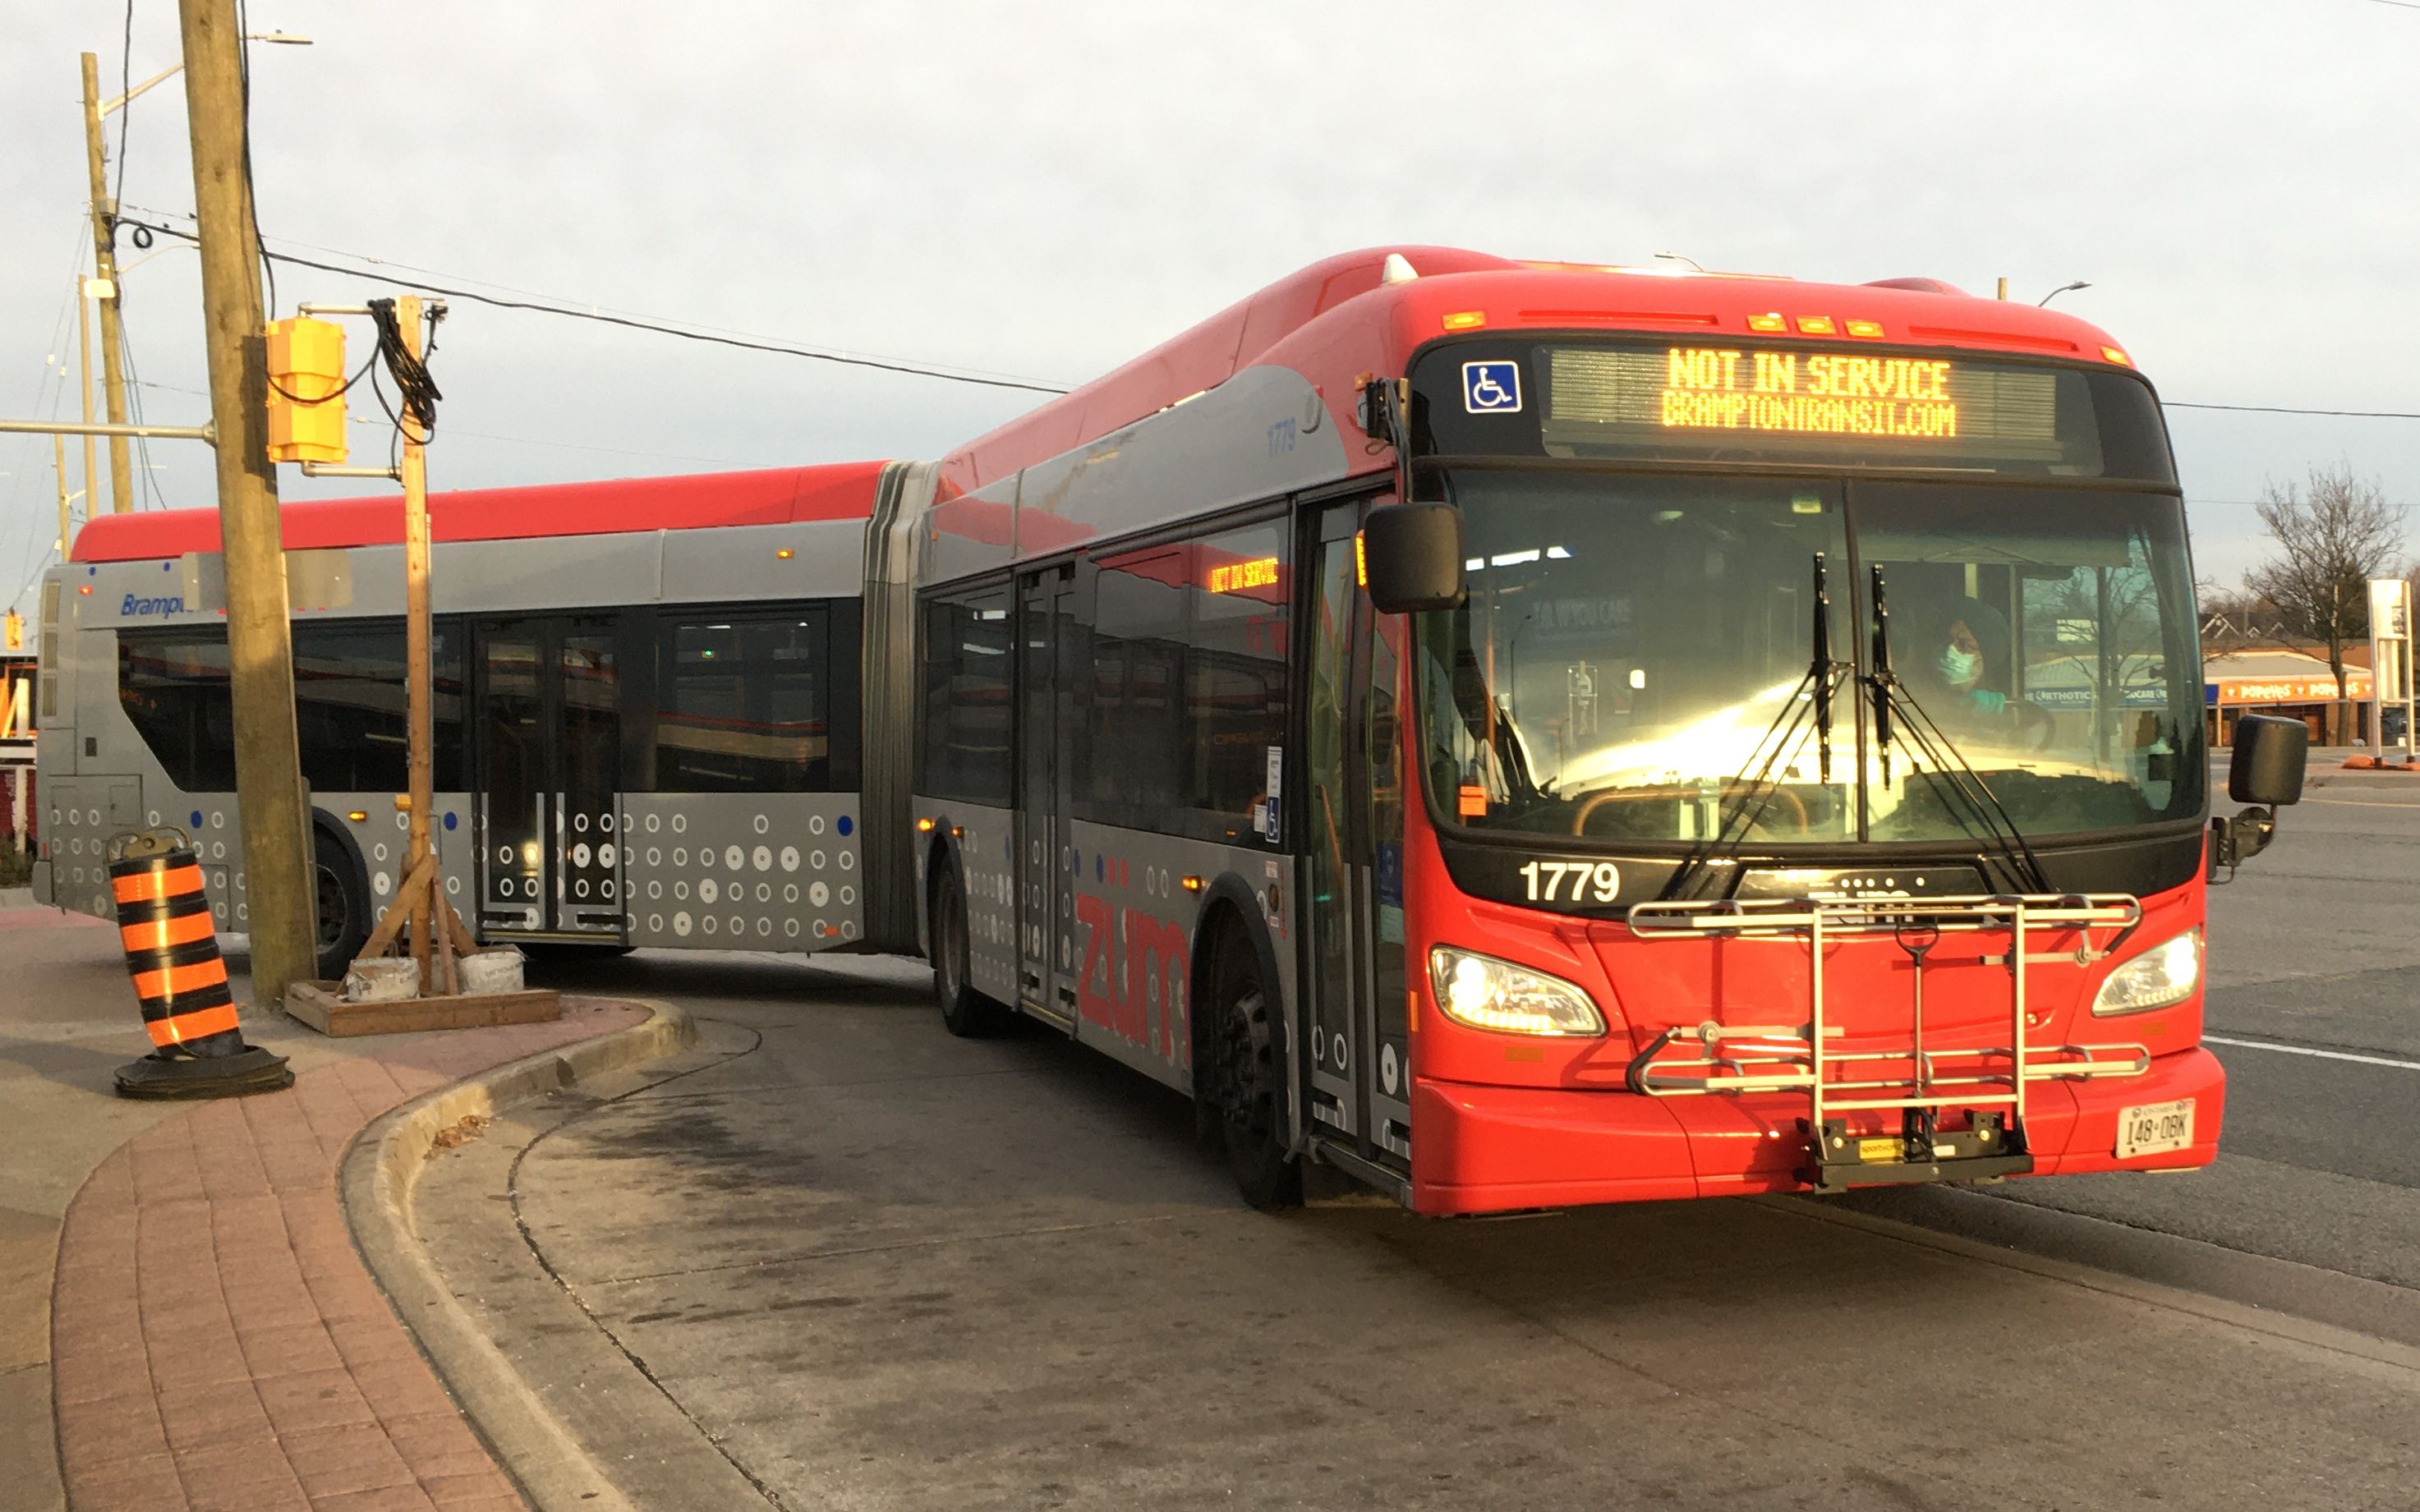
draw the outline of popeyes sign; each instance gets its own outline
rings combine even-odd
[[[2222,680],[2217,683],[2219,702],[2226,704],[2295,703],[2333,701],[2339,697],[2334,678],[2315,679],[2251,680]],[[2349,671],[2343,698],[2366,700],[2371,689],[2368,673]]]

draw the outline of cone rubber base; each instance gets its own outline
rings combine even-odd
[[[259,1047],[248,1047],[231,1056],[200,1057],[185,1055],[170,1056],[158,1052],[122,1066],[116,1074],[115,1088],[121,1097],[152,1100],[212,1099],[279,1090],[293,1085],[294,1076],[285,1058]]]

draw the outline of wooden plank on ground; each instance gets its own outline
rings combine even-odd
[[[333,1038],[551,1021],[561,1016],[559,995],[553,989],[530,989],[510,993],[421,998],[378,1003],[350,1003],[341,999],[339,982],[296,982],[288,986],[284,1008],[290,1016]]]

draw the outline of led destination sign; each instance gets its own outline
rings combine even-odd
[[[1947,359],[1783,349],[1673,346],[1661,348],[1556,348],[1552,353],[1548,423],[1675,431],[1739,431],[1925,442],[1967,440],[2049,442],[2055,440],[2055,376],[2047,371],[1965,363]]]
[[[1508,456],[1712,465],[1800,466],[2173,480],[2173,466],[2155,400],[2140,377],[2111,364],[2027,358],[1962,347],[1683,335],[1653,337],[1508,333],[1444,340],[1412,364],[1417,450],[1440,457]],[[1465,370],[1517,375],[1521,405],[1475,405]]]
[[[1958,435],[1959,407],[1951,395],[1952,362],[1913,358],[1673,347],[1665,353],[1665,383],[1658,397],[1658,419],[1666,428],[1729,428],[1882,437],[1949,438]]]

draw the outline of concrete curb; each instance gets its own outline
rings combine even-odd
[[[584,1445],[524,1381],[450,1289],[419,1241],[412,1217],[411,1197],[439,1132],[469,1115],[486,1116],[613,1070],[675,1053],[695,1042],[698,1031],[686,1011],[667,1002],[624,998],[652,1011],[644,1023],[498,1067],[400,1105],[367,1125],[348,1150],[339,1170],[338,1196],[349,1230],[369,1272],[464,1413],[537,1512],[637,1512]]]

